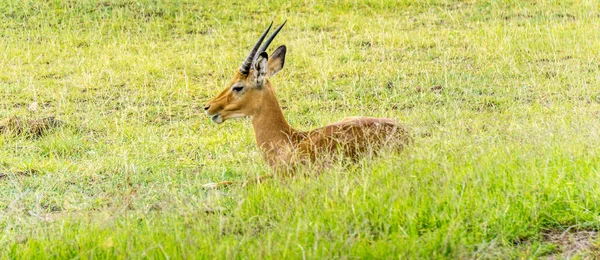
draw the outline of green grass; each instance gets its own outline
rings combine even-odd
[[[0,135],[0,196],[0,258],[305,258],[533,258],[556,253],[558,248],[543,239],[544,230],[600,229],[600,5],[595,1],[331,1],[326,5],[315,1],[219,1],[211,4],[192,1],[85,1],[65,0],[43,1],[11,0],[0,3],[0,119],[12,116],[35,118],[53,115],[69,124],[40,138]],[[415,144],[402,153],[362,160],[357,166],[336,166],[317,176],[271,181],[258,186],[212,191],[200,189],[207,182],[244,179],[269,172],[254,143],[252,130],[248,120],[235,120],[216,126],[202,112],[201,106],[225,87],[256,38],[272,19],[277,24],[287,19],[288,23],[272,45],[288,45],[286,67],[273,79],[286,116],[292,125],[304,131],[355,115],[391,117],[403,122],[415,136]],[[27,110],[32,101],[40,104],[37,112]]]

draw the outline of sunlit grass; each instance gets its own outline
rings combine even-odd
[[[600,228],[600,11],[596,1],[553,2],[363,1],[297,1],[195,3],[191,1],[56,1],[3,1],[0,6],[0,117],[38,118],[53,115],[68,124],[40,138],[0,135],[0,254],[4,258],[192,258],[200,256],[223,258],[527,258],[557,253],[557,247],[543,240],[543,230],[596,229]],[[404,123],[415,137],[415,144],[400,154],[387,154],[349,166],[336,166],[319,175],[272,181],[254,187],[209,191],[200,189],[207,181],[240,180],[270,172],[255,146],[251,126],[245,119],[214,125],[202,113],[201,105],[219,92],[229,81],[255,39],[270,21],[280,22],[289,22],[272,45],[288,45],[285,68],[273,80],[286,116],[293,126],[304,131],[356,115],[390,117]],[[27,109],[35,101],[38,110]]]

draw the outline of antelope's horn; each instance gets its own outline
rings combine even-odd
[[[261,36],[255,45],[252,49],[247,57],[239,69],[240,73],[244,74],[248,74],[252,64],[254,58],[257,52],[257,50],[271,28],[273,23],[272,21],[269,26]]]
[[[253,60],[255,60],[258,55],[266,50],[269,46],[273,40],[285,24],[286,24],[287,20],[282,24],[280,25],[258,50],[255,54],[255,56]]]

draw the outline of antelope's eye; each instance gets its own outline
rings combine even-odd
[[[233,91],[238,93],[243,90],[244,87],[242,86],[236,86],[238,87],[233,87],[232,89]]]

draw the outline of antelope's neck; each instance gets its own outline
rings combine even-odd
[[[270,160],[284,149],[292,145],[296,131],[289,125],[284,116],[281,108],[273,90],[270,87],[264,90],[269,92],[267,94],[262,101],[261,108],[255,112],[252,118],[252,122],[255,134],[257,144],[266,154],[269,160]]]

